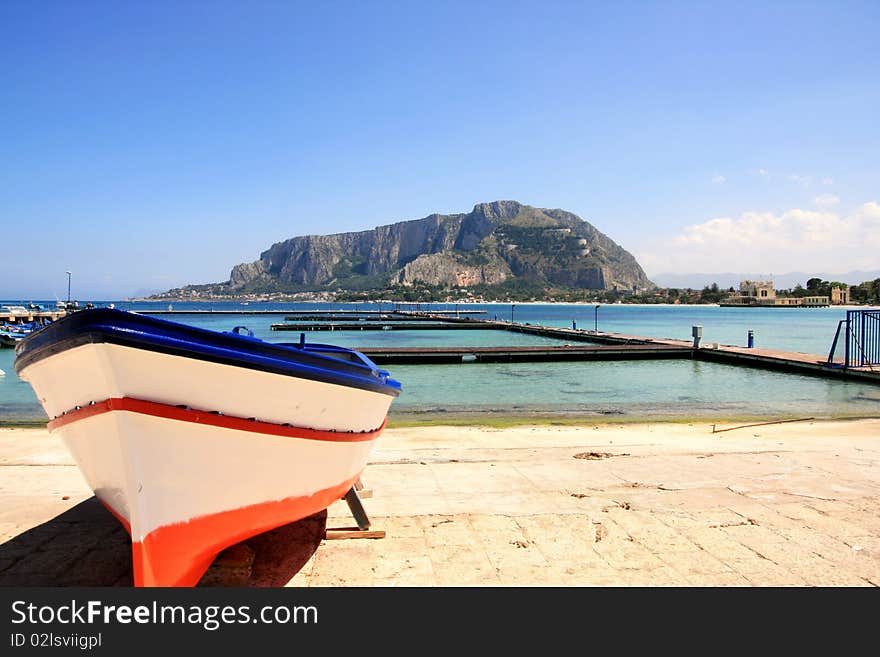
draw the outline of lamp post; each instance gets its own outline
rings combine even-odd
[[[68,288],[67,301],[68,305],[70,303],[71,291],[71,271],[66,271],[66,273],[68,277]]]
[[[514,319],[514,314],[515,304],[511,304],[511,324],[513,323]]]
[[[598,333],[598,313],[600,305],[596,303],[595,308],[595,327],[594,331],[597,335]]]

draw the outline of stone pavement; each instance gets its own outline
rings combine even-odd
[[[677,424],[521,427],[506,429],[446,427],[388,429],[362,477],[373,496],[363,500],[375,529],[386,530],[383,539],[322,540],[324,530],[354,525],[343,501],[323,513],[254,538],[224,552],[203,579],[202,585],[305,586],[880,586],[880,419],[849,422],[804,422],[748,427],[713,434],[710,424]],[[91,496],[59,441],[38,430],[0,430],[0,585],[131,585],[127,535]]]

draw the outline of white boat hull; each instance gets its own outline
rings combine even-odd
[[[50,418],[49,430],[60,434],[97,498],[121,521],[131,535],[134,581],[137,586],[194,586],[220,550],[261,532],[317,513],[345,495],[362,471],[382,429],[394,394],[383,394],[372,376],[348,386],[343,374],[336,383],[325,380],[330,366],[309,379],[310,370],[304,366],[290,375],[99,340],[47,352],[21,363],[18,375],[31,384]]]
[[[125,525],[132,538],[135,585],[182,586],[195,584],[220,550],[263,531],[314,514],[343,496],[364,468],[379,431],[364,433],[312,432],[193,411],[125,398],[96,404],[54,421],[52,431],[59,433],[98,499]]]

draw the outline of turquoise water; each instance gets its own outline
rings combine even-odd
[[[783,417],[849,415],[880,415],[880,386],[838,381],[711,363],[687,361],[624,361],[585,363],[484,364],[388,366],[393,376],[402,382],[404,391],[392,407],[395,413],[442,417],[443,413],[527,414],[535,412],[568,415],[627,417],[736,416]],[[809,353],[826,356],[839,320],[845,317],[845,309],[753,309],[710,306],[601,305],[598,311],[599,331],[690,340],[692,325],[703,325],[703,341],[745,346],[749,329],[754,331],[756,346]],[[554,339],[498,331],[394,331],[340,331],[307,333],[307,340],[351,347],[414,346],[497,346],[559,344]],[[593,329],[597,319],[595,307],[587,304],[487,304],[483,305],[421,304],[422,310],[484,309],[488,317],[527,323]],[[0,422],[37,421],[46,419],[29,385],[14,375],[14,350],[0,348],[0,367],[7,375],[0,377]],[[236,325],[246,325],[260,338],[274,342],[296,342],[299,333],[270,331],[270,324],[284,322],[284,315],[244,316],[177,315],[169,319],[214,330],[229,330]],[[391,310],[393,304],[213,304],[173,304],[174,309],[310,310],[345,309]],[[167,308],[168,303],[115,303],[118,308],[143,310]]]

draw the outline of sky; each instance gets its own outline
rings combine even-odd
[[[437,213],[469,212],[476,203],[505,199],[574,212],[634,254],[647,273],[845,271],[880,268],[880,2],[865,2],[516,2],[353,2],[4,0],[0,7],[0,299],[65,299],[69,272],[73,298],[116,299],[189,284],[226,281],[234,264],[253,261],[272,244],[294,236],[354,231]]]

